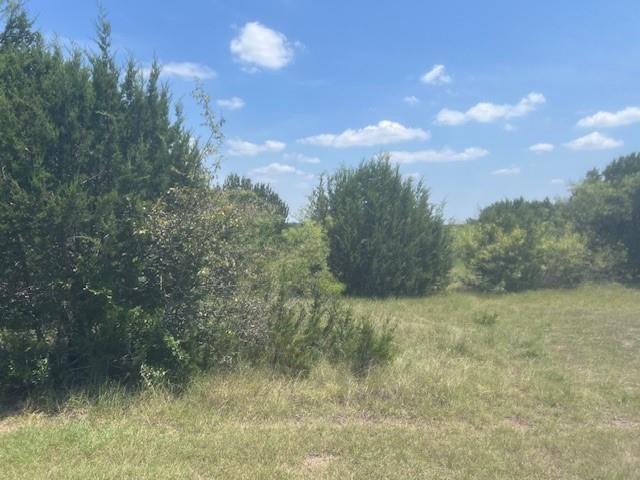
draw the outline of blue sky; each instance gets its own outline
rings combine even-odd
[[[460,221],[477,213],[478,208],[505,197],[539,198],[566,195],[568,186],[594,167],[602,167],[617,156],[640,149],[640,8],[636,0],[537,2],[451,0],[446,2],[405,1],[383,2],[344,0],[194,0],[182,2],[151,0],[101,0],[113,26],[114,45],[122,59],[131,54],[145,67],[155,55],[162,63],[175,98],[184,102],[190,125],[198,132],[200,119],[190,95],[197,76],[225,118],[222,175],[232,171],[270,182],[296,212],[304,203],[318,175],[389,150],[405,175],[423,176],[436,202],[444,201],[446,216]],[[43,32],[89,45],[97,12],[96,2],[75,0],[30,0],[27,5]]]

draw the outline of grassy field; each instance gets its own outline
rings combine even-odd
[[[0,479],[201,478],[395,478],[640,479],[640,291],[614,286],[588,286],[577,290],[536,292],[497,296],[455,292],[424,299],[352,302],[359,309],[393,317],[397,322],[397,358],[391,365],[360,380],[341,370],[323,364],[307,379],[293,379],[258,371],[244,371],[198,379],[180,398],[160,392],[146,392],[132,399],[111,388],[97,401],[88,401],[78,394],[54,416],[28,410],[0,418]]]

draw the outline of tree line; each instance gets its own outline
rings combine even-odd
[[[584,179],[572,186],[570,195],[567,199],[535,201],[520,199],[499,201],[483,209],[477,218],[469,221],[457,230],[457,249],[468,269],[464,282],[483,290],[504,291],[515,291],[533,288],[571,287],[588,280],[595,281],[606,280],[636,283],[640,278],[640,154],[633,153],[614,160],[601,172],[595,169],[588,172]]]
[[[288,224],[289,207],[270,186],[234,174],[215,183],[215,171],[206,167],[205,159],[215,154],[222,139],[220,124],[203,92],[197,93],[211,137],[204,143],[187,128],[180,105],[171,101],[170,89],[159,81],[161,69],[157,62],[146,77],[133,58],[120,68],[111,52],[109,23],[102,17],[97,24],[97,52],[65,51],[58,45],[45,42],[22,7],[11,3],[3,12],[0,39],[0,347],[0,395],[15,395],[39,389],[94,384],[110,379],[133,385],[163,383],[177,386],[196,372],[234,367],[241,364],[265,364],[282,371],[303,375],[320,359],[347,364],[357,375],[391,359],[394,351],[392,325],[356,314],[340,299],[343,294],[374,297],[423,295],[443,290],[454,280],[480,290],[503,291],[574,286],[586,280],[637,281],[640,276],[640,154],[623,156],[572,187],[570,198],[554,201],[502,200],[487,207],[463,225],[447,225],[441,206],[433,203],[425,183],[404,177],[386,154],[322,177],[311,196],[302,223]]]
[[[104,17],[98,20],[96,52],[64,51],[59,45],[47,43],[21,6],[12,2],[3,10],[0,35],[0,294],[0,394],[15,395],[39,389],[95,384],[111,378],[127,384],[154,383],[179,384],[198,371],[231,367],[242,363],[261,364],[296,374],[304,373],[321,358],[347,364],[358,374],[391,357],[391,328],[355,314],[336,298],[342,288],[328,270],[324,232],[312,225],[295,232],[284,228],[289,209],[269,186],[232,175],[219,187],[204,159],[215,154],[222,137],[219,123],[203,94],[199,95],[211,139],[202,143],[185,125],[180,105],[172,102],[168,87],[160,83],[160,67],[156,62],[145,76],[133,58],[121,69],[111,52],[110,26]]]

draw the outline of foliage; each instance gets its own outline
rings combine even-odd
[[[145,212],[171,188],[203,188],[208,182],[199,146],[184,127],[179,107],[171,120],[168,90],[158,84],[160,69],[155,65],[146,81],[132,60],[121,73],[110,52],[110,25],[102,19],[98,26],[98,51],[89,55],[86,63],[80,50],[65,56],[58,46],[48,47],[19,6],[9,6],[0,38],[0,148],[2,152],[0,184],[0,316],[0,344],[4,382],[11,387],[39,383],[44,379],[55,384],[82,382],[113,375],[123,378],[134,376],[140,360],[134,355],[135,345],[158,320],[158,308],[163,304],[162,292],[143,288],[145,244],[135,231],[146,216]],[[14,355],[18,348],[25,350],[18,356]]]
[[[232,193],[236,203],[254,202],[259,204],[267,211],[272,213],[278,221],[280,225],[284,225],[288,219],[289,209],[287,205],[271,187],[267,184],[259,182],[254,183],[251,179],[234,174],[230,174],[225,180],[223,184],[223,190]]]
[[[590,172],[584,180],[573,188],[568,207],[571,217],[577,229],[589,239],[589,247],[596,253],[609,259],[608,271],[611,276],[623,279],[627,278],[636,279],[640,278],[640,154],[631,154],[614,161],[600,173],[596,170]]]
[[[539,286],[546,288],[567,287],[574,287],[583,281],[587,276],[591,268],[589,251],[584,237],[570,228],[560,234],[541,233],[537,245],[540,258]]]
[[[524,229],[517,227],[509,231],[493,224],[479,224],[468,230],[464,239],[463,252],[465,263],[474,274],[473,281],[476,286],[484,290],[513,291],[522,290],[533,286],[539,273],[539,264],[535,249],[535,240],[533,234]]]
[[[351,294],[380,296],[393,295],[419,295],[445,286],[451,265],[450,239],[440,209],[429,202],[429,192],[421,182],[415,183],[410,179],[403,180],[398,168],[391,166],[388,155],[381,155],[369,161],[362,162],[358,168],[342,168],[319,184],[311,198],[310,217],[325,226],[330,245],[329,264],[332,271]]]
[[[483,290],[516,291],[532,288],[574,287],[584,279],[588,271],[588,260],[589,254],[584,237],[565,224],[562,207],[547,200],[541,202],[518,199],[497,202],[482,211],[477,221],[473,221],[464,229],[460,230],[460,249],[466,264],[474,276],[467,281]]]
[[[499,314],[495,312],[482,312],[482,313],[475,315],[473,319],[474,323],[479,324],[477,325],[485,326],[489,327],[495,325],[499,316]]]
[[[570,199],[565,202],[510,200],[500,201],[484,209],[478,219],[468,222],[471,230],[462,234],[462,253],[468,266],[475,275],[470,281],[485,289],[516,290],[528,288],[573,286],[586,278],[631,280],[640,278],[640,155],[635,153],[614,160],[602,171],[590,170],[583,181],[573,187]]]
[[[307,373],[324,353],[330,360],[350,363],[353,373],[364,374],[374,365],[388,361],[392,355],[393,328],[387,323],[379,330],[369,318],[355,315],[353,310],[334,300],[329,301],[317,294],[311,303],[285,303],[286,296],[282,292],[270,307],[269,338],[266,353],[268,362],[274,366],[292,373]]]
[[[102,17],[98,23],[97,53],[75,51],[65,55],[58,46],[47,46],[21,7],[11,4],[6,9],[0,45],[0,251],[0,392],[52,386],[65,387],[110,379],[127,382],[173,382],[186,380],[193,371],[234,364],[271,344],[273,315],[267,314],[275,286],[270,284],[259,297],[255,285],[273,281],[264,275],[265,257],[276,253],[289,209],[269,187],[232,176],[222,188],[214,187],[203,160],[213,154],[222,138],[217,121],[202,91],[197,95],[212,136],[202,144],[185,128],[179,104],[173,113],[168,88],[159,83],[160,67],[155,63],[146,78],[131,59],[124,70],[118,67],[110,49],[110,24]],[[315,237],[298,248],[298,256],[314,253],[307,266],[282,260],[302,277],[304,268],[321,270],[310,272],[329,291],[332,281],[323,265],[326,248],[323,235],[313,230]],[[283,248],[291,248],[300,239],[293,232],[282,234]],[[376,341],[367,345],[375,356]]]
[[[270,284],[285,289],[288,295],[296,297],[311,297],[316,294],[325,295],[338,295],[345,289],[335,278],[329,270],[327,261],[329,254],[329,249],[326,235],[321,226],[309,219],[300,224],[291,225],[284,229],[276,240],[275,252],[267,261],[266,269]]]

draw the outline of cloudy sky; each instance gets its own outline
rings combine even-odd
[[[593,167],[601,167],[621,154],[640,149],[640,11],[637,0],[559,2],[544,0],[534,2],[453,0],[447,2],[331,0],[192,0],[181,2],[150,0],[101,0],[113,25],[114,45],[121,60],[131,54],[146,68],[154,55],[160,60],[175,98],[184,102],[190,124],[199,133],[199,114],[189,94],[199,78],[225,120],[222,175],[232,171],[270,182],[295,211],[301,207],[320,174],[344,165],[353,165],[377,153],[389,151],[405,175],[424,178],[436,201],[445,203],[446,216],[459,220],[475,215],[480,207],[503,197],[541,198],[565,195],[569,186]],[[29,0],[28,5],[43,32],[80,45],[90,45],[97,8],[95,2],[75,0]]]

